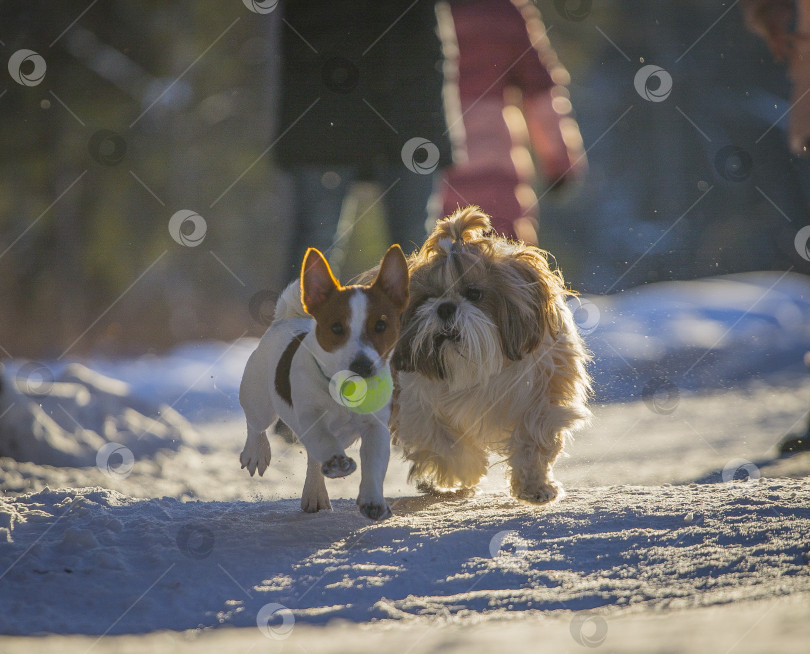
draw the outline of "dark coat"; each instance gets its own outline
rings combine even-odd
[[[276,158],[283,167],[303,165],[357,165],[361,174],[370,174],[377,164],[400,164],[402,147],[411,137],[427,138],[439,148],[441,166],[451,163],[451,151],[442,99],[443,60],[433,0],[397,0],[289,0],[283,4],[282,46],[281,109],[278,133],[289,130],[276,147]]]

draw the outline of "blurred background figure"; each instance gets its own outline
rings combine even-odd
[[[571,105],[566,87],[570,79],[548,40],[540,12],[529,0],[452,0],[450,4],[459,54],[459,90],[466,141],[466,159],[447,171],[442,185],[444,215],[465,204],[477,204],[492,216],[494,229],[506,235],[537,244],[537,198],[533,189],[537,182],[537,172],[526,145],[530,146],[538,162],[545,182],[553,189],[583,174],[586,162],[578,126],[570,114]]]
[[[442,54],[433,2],[405,0],[321,0],[306,2],[287,1],[282,4],[284,25],[281,34],[282,63],[279,131],[281,135],[276,152],[277,160],[289,178],[293,193],[294,223],[288,266],[290,277],[295,276],[307,246],[323,250],[335,268],[339,268],[354,225],[348,221],[339,222],[347,193],[356,181],[374,181],[379,188],[375,203],[383,203],[390,241],[399,243],[407,253],[425,240],[428,201],[434,189],[435,170],[450,163],[451,153],[442,99],[443,75]]]
[[[810,156],[810,0],[744,0],[743,7],[748,27],[761,36],[766,42],[775,60],[779,62],[787,62],[792,86],[788,138],[790,149],[796,155],[806,157]]]
[[[743,0],[743,9],[747,26],[765,40],[775,60],[779,62],[787,62],[792,87],[791,94],[790,116],[788,126],[788,143],[793,154],[803,157],[810,157],[810,0]],[[786,454],[810,449],[810,421],[806,430],[797,434],[790,434],[780,443],[780,452]],[[810,369],[810,351],[804,356],[805,363]]]
[[[296,272],[289,244],[293,237],[319,244],[295,216],[294,202],[330,195],[332,208],[316,220],[331,244],[337,231],[346,279],[375,264],[391,240],[420,242],[426,211],[404,223],[419,235],[390,234],[391,212],[407,203],[395,195],[414,184],[423,199],[443,165],[450,163],[449,137],[466,123],[475,150],[473,115],[498,87],[518,87],[517,77],[544,45],[527,34],[527,20],[505,1],[513,22],[495,21],[472,50],[495,50],[484,63],[495,85],[460,121],[444,118],[439,98],[443,66],[432,1],[347,2],[299,1],[261,13],[249,2],[101,2],[29,0],[23,3],[0,3],[0,291],[5,309],[0,316],[0,355],[6,358],[161,352],[183,343],[262,334],[272,316],[273,299]],[[538,0],[549,37],[571,77],[568,88],[588,154],[587,191],[540,198],[543,246],[554,253],[571,286],[582,293],[614,293],[649,283],[759,270],[810,272],[810,255],[794,243],[810,220],[810,159],[793,155],[787,146],[791,97],[797,87],[760,38],[745,28],[742,4],[694,0],[590,2]],[[672,76],[671,94],[657,103],[639,95],[633,77],[651,62]],[[521,105],[520,119],[531,123],[527,90],[493,98],[499,133],[504,135]],[[206,220],[205,238],[189,246],[169,233],[170,218],[188,209]],[[44,78],[23,65],[24,81],[8,69],[24,50],[34,50],[47,63]],[[565,110],[557,64],[544,61],[552,81],[543,78],[558,113]],[[499,58],[510,24],[525,44],[510,61]],[[486,204],[486,183],[463,196],[499,216],[509,212]],[[414,137],[435,145],[415,150],[406,167],[401,150]],[[501,160],[514,165],[516,151],[502,138]],[[531,197],[513,176],[506,195]],[[302,194],[291,187],[299,172],[311,188]],[[443,6],[446,14],[468,11],[475,21],[474,6]],[[378,32],[370,24],[385,13],[391,19]],[[329,152],[321,162],[311,155],[317,145]],[[289,47],[295,59],[282,62],[281,47]],[[539,169],[547,164],[534,143]],[[386,167],[391,181],[380,181]]]

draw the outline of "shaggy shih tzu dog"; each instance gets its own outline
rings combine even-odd
[[[410,301],[402,318],[402,332],[392,360],[397,376],[391,430],[395,442],[401,446],[410,465],[409,477],[425,490],[473,488],[487,472],[489,452],[505,455],[511,474],[511,493],[518,499],[537,504],[554,501],[563,489],[552,475],[552,466],[571,431],[585,423],[590,415],[586,404],[591,385],[585,366],[589,357],[565,300],[569,297],[559,272],[550,268],[545,251],[492,234],[489,217],[475,207],[467,207],[440,221],[421,249],[409,258]]]

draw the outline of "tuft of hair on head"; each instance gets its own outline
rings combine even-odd
[[[490,217],[477,206],[471,205],[466,207],[457,209],[454,213],[443,219],[438,221],[433,231],[427,239],[418,253],[423,256],[441,253],[448,255],[457,247],[467,241],[475,239],[492,229]]]

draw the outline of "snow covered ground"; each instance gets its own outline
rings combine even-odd
[[[495,459],[481,489],[472,498],[423,498],[405,481],[406,469],[395,451],[386,485],[395,517],[379,525],[361,518],[354,504],[358,478],[327,481],[335,512],[307,515],[297,509],[306,463],[301,447],[273,436],[273,461],[264,478],[250,478],[237,464],[244,434],[236,397],[239,375],[254,342],[185,346],[167,357],[87,362],[93,368],[128,382],[144,416],[151,402],[164,402],[195,422],[195,427],[133,454],[131,466],[62,467],[42,454],[34,461],[0,460],[0,633],[21,636],[0,641],[2,652],[31,651],[30,634],[84,634],[37,639],[38,651],[296,651],[488,651],[506,646],[554,651],[804,651],[810,629],[810,452],[780,459],[775,445],[787,434],[804,430],[810,405],[810,378],[800,359],[810,347],[810,280],[796,275],[762,274],[653,286],[609,298],[585,298],[579,320],[596,355],[597,398],[593,424],[578,436],[555,469],[568,495],[546,510],[519,504],[507,496],[502,465]],[[8,364],[6,378],[17,375],[15,364]],[[63,371],[48,363],[56,378]]]

